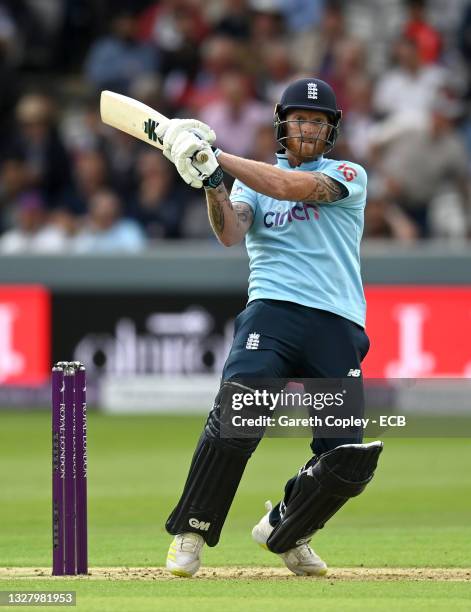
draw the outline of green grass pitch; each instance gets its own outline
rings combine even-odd
[[[204,417],[112,416],[89,414],[89,560],[93,577],[70,579],[42,577],[17,578],[0,569],[0,590],[76,590],[78,609],[90,611],[147,610],[209,611],[222,610],[363,610],[471,610],[471,571],[458,569],[471,567],[471,444],[468,438],[428,439],[387,439],[375,480],[359,498],[350,501],[313,540],[313,546],[333,570],[333,578],[250,577],[247,568],[282,568],[281,560],[251,543],[250,530],[264,512],[265,499],[278,500],[284,483],[310,455],[307,439],[264,439],[249,464],[230,513],[219,546],[204,551],[203,565],[221,569],[214,578],[184,579],[158,577],[140,572],[94,578],[92,569],[102,567],[156,568],[163,566],[170,539],[162,526],[179,494]],[[49,412],[7,412],[0,412],[0,568],[33,568],[51,567],[51,432]],[[397,579],[351,579],[335,577],[335,568],[403,568]],[[442,579],[439,569],[423,580],[414,568],[448,568],[456,573],[454,580]],[[238,577],[237,567],[245,568]]]

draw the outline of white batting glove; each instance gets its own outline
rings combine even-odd
[[[199,153],[204,148],[204,141],[191,132],[186,131],[179,134],[176,139],[170,151],[170,160],[174,163],[177,170],[185,182],[195,188],[201,188],[203,184],[202,179],[199,174],[191,165],[191,159]]]
[[[199,140],[194,134],[187,134],[187,136],[183,136],[178,137],[171,151],[171,157],[180,175],[186,183],[195,188],[200,188],[203,186],[211,188],[219,185],[223,179],[223,173],[217,161],[216,154],[212,149],[208,142]],[[203,151],[208,159],[204,162],[198,161],[197,156]]]
[[[171,150],[178,137],[183,133],[189,131],[199,136],[201,140],[205,140],[212,144],[216,138],[216,134],[207,124],[195,119],[173,119],[165,124],[159,124],[155,130],[157,137],[164,147],[163,152],[166,157],[171,160]]]

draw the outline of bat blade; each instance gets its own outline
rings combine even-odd
[[[102,91],[100,101],[100,110],[101,118],[104,123],[120,130],[149,144],[163,150],[163,144],[159,140],[155,131],[158,125],[169,122],[168,118],[150,107],[134,99],[124,95],[109,91]]]
[[[106,124],[118,129],[163,151],[163,143],[157,138],[156,129],[158,126],[169,122],[168,118],[154,109],[130,97],[110,91],[106,90],[101,92],[100,105],[100,112],[102,121]],[[196,160],[204,164],[208,159],[207,153],[201,151],[196,154]]]

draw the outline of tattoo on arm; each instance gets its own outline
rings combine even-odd
[[[208,214],[211,225],[215,233],[219,236],[223,233],[225,222],[225,209],[233,210],[233,208],[224,184],[220,184],[218,187],[206,190],[206,195],[208,210]]]
[[[238,226],[243,227],[247,231],[251,227],[253,220],[253,212],[251,208],[248,204],[242,203],[234,204],[233,208],[236,213],[238,222]]]
[[[348,190],[344,185],[321,172],[313,172],[312,175],[315,180],[315,184],[314,188],[308,196],[302,200],[305,201],[310,201],[322,203],[331,203],[342,199],[348,195]]]
[[[224,184],[222,184],[215,188],[206,189],[206,196],[209,219],[214,232],[220,238],[225,233],[243,237],[253,223],[253,213],[251,207],[245,203],[238,203],[232,204]]]

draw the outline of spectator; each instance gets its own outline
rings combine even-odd
[[[63,207],[77,215],[84,215],[87,211],[87,204],[94,195],[106,188],[109,183],[109,176],[107,162],[105,157],[101,152],[93,150],[80,152],[75,161],[74,173],[75,177],[75,188],[61,203]]]
[[[181,234],[181,221],[183,213],[183,203],[184,195],[180,185],[175,185],[175,176],[171,164],[165,159],[161,153],[150,150],[145,150],[139,155],[137,162],[138,190],[129,207],[129,215],[137,221],[144,230],[149,239],[154,240],[165,238],[178,238]]]
[[[249,0],[249,8],[251,9],[250,18],[251,29],[250,34],[250,41],[253,49],[256,50],[267,43],[278,41],[284,37],[285,31],[285,24],[278,0]]]
[[[48,208],[54,207],[65,193],[70,189],[72,183],[70,159],[59,133],[55,106],[51,97],[42,93],[31,93],[20,98],[16,108],[16,123],[10,147],[14,151],[16,156],[23,159],[28,173],[28,181],[29,187],[39,190]]]
[[[398,240],[402,242],[414,242],[418,237],[417,229],[414,223],[410,221],[406,214],[393,202],[388,197],[383,186],[378,185],[378,182],[372,181],[368,189],[368,201],[365,211],[365,218],[364,237],[370,239],[389,239]]]
[[[128,200],[135,191],[137,186],[135,168],[136,162],[136,158],[139,152],[145,145],[134,138],[118,130],[114,130],[109,135],[105,147],[105,152],[109,167],[110,177],[110,182],[118,193],[119,192],[124,200]]]
[[[290,51],[288,45],[282,42],[274,42],[266,45],[262,48],[261,55],[261,69],[259,79],[259,89],[262,99],[274,105],[279,101],[283,92],[291,81],[294,71],[290,56]]]
[[[18,100],[20,84],[20,75],[15,64],[15,60],[17,55],[15,44],[18,32],[12,19],[4,7],[0,6],[0,89],[1,93],[0,100],[0,139],[2,149],[7,140],[12,121],[15,106]]]
[[[463,56],[463,58],[468,67],[468,72],[471,65],[471,2],[468,2],[464,8],[462,17],[458,32],[458,43],[459,49]]]
[[[139,15],[138,33],[140,39],[151,43],[160,49],[163,54],[169,54],[169,58],[175,53],[179,54],[188,42],[194,47],[202,43],[209,31],[204,15],[197,3],[187,0],[162,0],[152,3]]]
[[[173,111],[170,104],[163,91],[163,82],[159,75],[155,74],[156,75],[145,75],[134,80],[131,86],[130,93],[130,97],[134,98],[151,107],[157,109],[163,114],[167,116],[171,115]]]
[[[63,132],[66,146],[71,153],[71,157],[78,155],[83,151],[96,150],[104,150],[107,142],[107,127],[101,120],[99,108],[99,99],[95,93],[85,97],[81,102],[80,106],[76,106],[68,112],[67,120],[63,124]]]
[[[21,157],[17,157],[10,155],[3,163],[1,167],[0,182],[0,204],[1,208],[0,225],[0,231],[4,231],[14,225],[15,207],[19,196],[29,188],[29,174],[23,159]]]
[[[184,90],[197,72],[200,61],[200,46],[209,32],[204,16],[198,4],[189,0],[164,0],[160,2],[155,2],[146,10],[142,13],[139,22],[139,38],[151,44],[159,51],[160,63],[160,72],[165,78],[168,87],[173,91],[170,95],[175,97],[175,89]]]
[[[441,35],[428,21],[426,15],[426,8],[427,4],[426,0],[407,0],[406,2],[408,9],[408,18],[404,27],[404,35],[415,42],[417,47],[419,56],[423,64],[430,64],[437,63],[440,56],[442,45]]]
[[[54,67],[61,72],[78,74],[81,70],[83,62],[91,45],[103,29],[103,25],[109,22],[110,7],[106,7],[109,2],[92,2],[80,0],[60,0],[62,11],[60,26],[53,49],[54,55]],[[116,11],[116,3],[114,3],[114,7]]]
[[[2,59],[5,59],[9,66],[10,65],[14,64],[17,59],[19,54],[18,43],[18,38],[20,38],[20,32],[15,21],[8,8],[3,2],[0,6],[0,42],[2,53]]]
[[[224,10],[222,18],[215,24],[214,29],[216,33],[243,41],[248,41],[250,34],[250,19],[248,9],[248,4],[247,0],[224,0]]]
[[[274,136],[273,121],[259,125],[256,131],[252,150],[249,155],[249,158],[271,164],[274,164],[275,156],[278,146]]]
[[[404,0],[395,0],[378,3],[371,0],[363,0],[359,2],[343,2],[345,14],[345,35],[358,37],[368,49],[368,62],[373,74],[381,76],[387,68],[390,60],[392,43],[402,31],[404,24]]]
[[[97,254],[126,252],[131,253],[142,251],[145,247],[145,238],[140,226],[133,220],[122,218],[122,206],[119,198],[115,192],[108,190],[102,190],[94,195],[90,200],[88,216],[85,225],[76,237],[73,248],[76,253],[90,253]]]
[[[464,63],[464,70],[463,81],[466,87],[465,96],[469,106],[471,98],[471,2],[469,2],[464,9],[458,31],[458,47]],[[471,157],[471,118],[469,112],[464,122],[463,129],[465,135],[468,153],[468,156]]]
[[[221,96],[220,81],[224,74],[238,68],[241,63],[240,49],[236,41],[226,36],[216,35],[207,39],[202,46],[201,53],[202,62],[199,70],[193,82],[184,91],[180,91],[180,97],[174,100],[177,105],[185,107],[190,115],[198,112],[206,106],[216,101]]]
[[[255,135],[259,126],[271,120],[273,111],[270,107],[255,100],[251,93],[247,76],[239,71],[233,71],[222,76],[220,84],[222,95],[222,100],[210,105],[203,110],[200,115],[201,120],[211,125],[217,135],[217,142],[220,147],[236,155],[246,157],[254,147]]]
[[[363,165],[367,165],[370,158],[372,139],[372,134],[375,122],[372,110],[372,82],[366,75],[361,76],[357,75],[353,78],[347,81],[346,94],[349,100],[348,108],[344,115],[342,122],[342,129],[341,133],[343,137],[337,146],[347,145],[347,151],[341,154],[341,158],[351,159]]]
[[[217,244],[215,237],[208,222],[207,207],[203,197],[198,194],[189,194],[186,204],[181,225],[182,229],[182,237],[189,240],[205,240]]]
[[[349,85],[353,80],[368,76],[368,67],[366,59],[366,51],[362,42],[352,38],[346,38],[338,41],[333,50],[329,70],[323,76],[336,91],[337,103],[344,113],[348,113],[351,104],[355,103],[354,99],[350,97]]]
[[[426,114],[431,108],[438,94],[446,86],[446,74],[443,68],[432,65],[424,65],[416,42],[410,38],[402,37],[396,43],[394,49],[395,66],[384,74],[377,84],[374,95],[374,110],[382,116],[401,115],[413,113],[417,116]]]
[[[104,89],[109,89],[126,94],[133,80],[143,75],[148,75],[156,71],[158,64],[156,51],[151,45],[137,40],[137,18],[133,10],[127,9],[121,9],[115,13],[111,23],[111,34],[97,39],[92,46],[86,59],[85,66],[85,77],[97,90]]]
[[[319,27],[301,36],[296,36],[292,41],[293,62],[299,71],[314,74],[322,75],[322,78],[329,79],[333,57],[337,44],[348,37],[344,11],[342,3],[335,0],[330,0],[326,4]]]
[[[0,238],[0,253],[13,255],[28,253],[33,254],[56,253],[65,251],[67,243],[67,237],[60,227],[49,223],[46,209],[39,192],[28,192],[21,195],[18,200],[15,212],[16,226],[4,233]]]
[[[459,106],[452,100],[442,98],[438,100],[433,109],[428,130],[412,132],[399,138],[388,147],[381,160],[381,173],[387,185],[389,197],[396,202],[416,225],[418,233],[422,238],[430,236],[429,208],[433,199],[443,193],[445,186],[460,195],[463,211],[463,223],[466,223],[471,197],[469,186],[469,173],[467,156],[465,147],[455,128],[455,123],[460,111]]]
[[[287,26],[292,33],[296,36],[304,32],[312,32],[313,27],[319,27],[325,4],[325,0],[284,0],[279,2],[279,7],[286,21]]]

